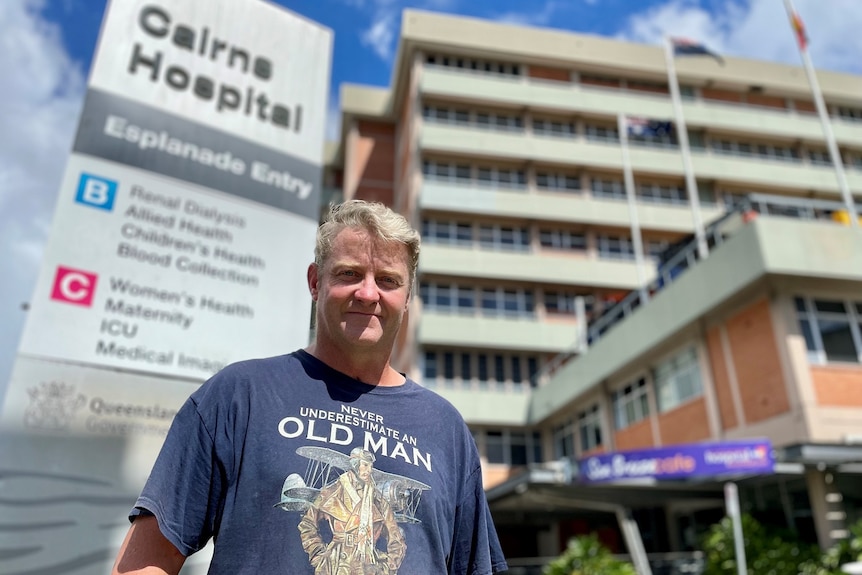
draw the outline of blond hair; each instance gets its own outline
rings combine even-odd
[[[408,256],[409,284],[412,288],[418,266],[420,246],[420,235],[404,217],[381,203],[361,200],[350,200],[339,204],[331,204],[328,213],[318,228],[315,251],[315,263],[322,268],[330,256],[334,240],[338,233],[345,228],[364,229],[374,237],[383,241],[403,244],[407,248]]]

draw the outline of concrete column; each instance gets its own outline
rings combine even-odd
[[[848,535],[845,522],[846,516],[843,504],[843,497],[834,484],[833,472],[829,469],[807,468],[805,474],[811,508],[819,545],[821,549],[826,550],[840,540],[845,539]]]

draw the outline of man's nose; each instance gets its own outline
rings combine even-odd
[[[359,299],[365,301],[377,301],[379,298],[379,290],[375,279],[373,275],[366,275],[359,284],[355,296]]]

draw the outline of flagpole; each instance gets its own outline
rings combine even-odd
[[[685,174],[686,188],[692,213],[699,259],[705,259],[708,255],[708,249],[700,207],[699,196],[691,160],[687,128],[685,122],[681,101],[680,92],[676,74],[672,42],[670,37],[665,37],[665,56],[668,74],[669,85],[675,114],[677,138],[680,146]]]
[[[798,39],[797,43],[811,89],[816,108],[820,119],[830,157],[835,170],[840,190],[853,227],[859,227],[858,216],[852,194],[851,194],[844,170],[842,158],[836,142],[827,110],[824,102],[815,70],[808,51],[803,32]],[[785,5],[791,25],[795,27],[794,20],[796,13],[791,0],[785,0]]]
[[[649,301],[649,295],[647,290],[642,238],[637,210],[634,180],[629,154],[627,125],[624,113],[618,113],[618,129],[621,146],[625,188],[630,218],[630,223],[632,239],[637,271],[638,286],[642,305]]]

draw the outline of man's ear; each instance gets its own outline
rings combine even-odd
[[[317,302],[319,291],[319,271],[317,263],[312,263],[308,266],[307,273],[307,281],[309,290],[313,301]]]

